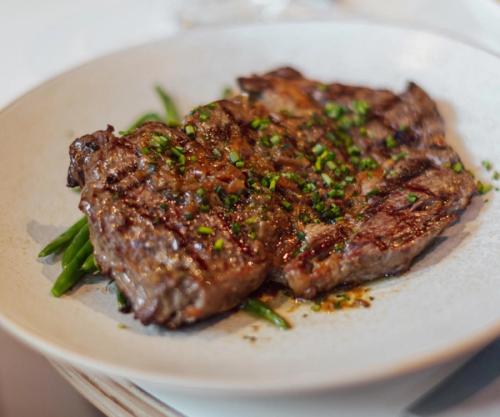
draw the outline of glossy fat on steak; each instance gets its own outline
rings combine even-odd
[[[268,278],[287,284],[297,296],[311,298],[342,283],[361,282],[407,269],[413,258],[464,210],[475,190],[472,176],[464,169],[457,154],[445,143],[443,122],[433,101],[415,83],[399,96],[388,91],[314,82],[288,67],[263,75],[239,79],[240,86],[247,94],[196,108],[178,129],[153,121],[121,137],[114,135],[112,128],[76,139],[70,147],[69,186],[82,186],[81,209],[88,217],[96,258],[103,273],[111,276],[130,301],[136,316],[144,323],[157,323],[173,328],[234,308]]]

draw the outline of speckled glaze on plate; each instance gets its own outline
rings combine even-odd
[[[183,110],[218,97],[224,85],[231,84],[237,75],[263,71],[284,64],[293,65],[312,78],[402,90],[407,80],[415,80],[433,96],[446,120],[450,142],[461,155],[468,167],[485,179],[492,176],[481,168],[481,161],[487,159],[500,169],[500,118],[500,59],[462,43],[421,31],[371,24],[341,22],[282,24],[198,30],[101,58],[49,81],[10,105],[0,113],[0,138],[2,145],[0,172],[0,323],[13,333],[42,352],[79,366],[174,388],[220,393],[234,391],[256,394],[312,390],[350,385],[409,371],[450,358],[482,344],[500,334],[500,258],[498,254],[500,230],[500,204],[496,192],[475,199],[467,211],[404,276],[370,284],[374,302],[370,309],[353,309],[326,314],[312,312],[307,305],[290,311],[289,303],[279,308],[294,324],[293,331],[280,331],[241,313],[213,320],[176,332],[144,327],[117,311],[114,296],[106,288],[106,283],[96,278],[60,300],[50,296],[50,287],[61,266],[38,262],[35,256],[43,244],[78,218],[78,195],[65,188],[68,146],[73,137],[113,124],[118,130],[126,126],[138,113],[158,107],[152,87],[158,81],[169,89]]]

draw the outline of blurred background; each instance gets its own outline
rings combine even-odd
[[[0,108],[45,80],[96,57],[118,50],[175,34],[181,31],[208,25],[262,23],[274,21],[355,19],[385,22],[398,25],[418,27],[441,32],[500,55],[500,2],[496,0],[224,0],[88,0],[81,3],[59,0],[1,0],[0,5]],[[0,329],[0,417],[49,416],[102,416],[61,378],[45,359],[22,345]]]

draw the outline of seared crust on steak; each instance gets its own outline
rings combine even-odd
[[[311,298],[342,283],[355,283],[406,270],[416,256],[465,209],[475,189],[473,178],[464,168],[458,156],[445,140],[443,122],[434,102],[413,82],[401,96],[388,91],[310,81],[291,68],[282,68],[264,75],[239,78],[240,87],[248,94],[196,108],[178,129],[153,121],[121,137],[114,136],[112,128],[76,139],[70,148],[69,186],[83,186],[80,207],[88,217],[96,258],[102,272],[111,276],[130,301],[136,315],[144,323],[158,323],[172,328],[234,308],[269,277],[289,286],[297,296]]]

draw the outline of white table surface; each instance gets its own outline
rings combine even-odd
[[[112,51],[167,36],[178,30],[177,9],[183,5],[182,0],[87,0],[83,2],[71,2],[60,0],[1,0],[0,6],[0,108],[41,82],[88,60]],[[462,363],[463,359],[413,375],[359,389],[330,394],[326,397],[260,401],[236,399],[194,398],[190,396],[157,394],[190,417],[217,417],[230,416],[249,417],[254,415],[280,417],[282,410],[294,408],[296,414],[286,413],[288,417],[311,415],[317,417],[332,415],[334,411],[344,416],[394,416],[415,398]],[[49,416],[96,417],[102,415],[75,392],[51,367],[46,360],[0,330],[0,417]],[[424,26],[449,33],[500,54],[500,10],[497,15],[487,0],[341,0],[332,2],[330,15],[335,18],[356,17],[381,19],[402,24]],[[500,416],[500,379],[457,408],[445,413],[446,417],[470,416],[487,417]],[[287,14],[289,18],[300,18],[307,15],[304,11],[308,4],[307,0],[298,0]],[[318,9],[328,2],[317,0]],[[143,386],[154,394],[156,388]],[[335,404],[334,408],[324,409],[329,404]]]

